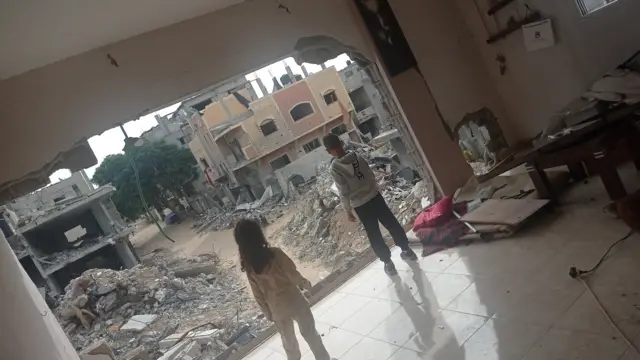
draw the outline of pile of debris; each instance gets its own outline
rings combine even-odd
[[[19,234],[15,234],[7,238],[7,242],[8,241],[11,248],[18,258],[20,259],[25,256],[29,256],[29,251],[26,243],[23,237]]]
[[[213,359],[235,343],[246,342],[269,325],[260,312],[233,268],[221,262],[213,254],[187,258],[179,258],[164,251],[153,254],[140,265],[128,270],[92,269],[85,272],[68,285],[55,312],[73,345],[79,350],[89,346],[97,341],[104,340],[119,359],[124,359],[126,354],[142,346],[155,359],[179,359],[176,346],[184,347],[186,343],[175,344],[177,336],[197,326],[199,333],[189,333],[188,338],[203,333],[208,335],[198,337],[196,349],[203,359]]]
[[[219,211],[217,209],[211,210],[200,218],[193,226],[197,233],[201,233],[209,231],[221,231],[233,228],[238,220],[245,218],[250,218],[255,219],[264,224],[270,223],[283,215],[288,204],[282,196],[271,196],[263,203],[253,207],[249,206],[241,206],[248,204],[243,204],[235,208],[225,208]]]
[[[58,251],[52,254],[44,255],[38,258],[38,259],[42,264],[44,271],[54,267],[59,264],[67,262],[73,258],[80,258],[89,253],[94,251],[102,245],[106,245],[109,243],[113,243],[113,238],[101,236],[95,238],[87,237],[83,237],[73,242],[69,242],[66,249],[62,251]]]
[[[368,247],[368,239],[360,222],[352,223],[348,221],[342,207],[336,187],[326,167],[324,168],[313,186],[306,192],[300,195],[294,204],[296,213],[276,236],[285,246],[297,249],[297,257],[303,261],[319,261],[331,269],[337,269]],[[397,170],[373,160],[368,152],[364,152],[363,156],[370,159],[382,195],[403,226],[409,226],[421,210],[430,204],[428,193],[423,181],[418,178],[412,169],[408,168]],[[407,181],[408,176],[414,183]]]

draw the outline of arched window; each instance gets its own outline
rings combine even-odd
[[[290,114],[292,118],[294,121],[298,121],[304,118],[313,114],[314,112],[313,108],[310,102],[305,102],[296,105],[290,110]]]
[[[264,120],[260,125],[261,132],[262,132],[264,136],[267,136],[277,131],[277,127],[273,119],[267,119],[269,120]]]

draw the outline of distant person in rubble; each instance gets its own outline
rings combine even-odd
[[[388,206],[380,192],[373,173],[366,160],[354,152],[346,152],[342,142],[339,137],[333,134],[329,134],[323,138],[323,143],[329,153],[333,158],[330,167],[330,173],[339,191],[343,206],[349,220],[355,222],[356,218],[353,213],[354,210],[364,227],[372,248],[380,260],[384,262],[384,270],[389,275],[395,275],[397,272],[391,258],[391,253],[383,238],[379,225],[379,222],[388,230],[397,246],[402,250],[401,259],[414,261],[418,258],[409,245],[409,241],[403,228]]]
[[[301,354],[294,330],[294,319],[298,324],[299,329],[302,336],[308,344],[316,360],[330,360],[330,357],[315,326],[315,321],[308,302],[299,289],[309,290],[312,284],[298,272],[292,260],[280,249],[269,245],[258,222],[244,218],[238,222],[234,230],[234,235],[239,251],[242,271],[246,273],[254,296],[263,313],[269,321],[273,321],[281,335],[283,346],[289,360],[301,360]]]

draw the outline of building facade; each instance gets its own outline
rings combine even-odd
[[[253,198],[259,198],[268,186],[279,186],[275,172],[286,167],[305,155],[321,147],[322,137],[328,133],[346,134],[354,140],[361,141],[356,125],[355,108],[339,72],[334,68],[328,68],[307,76],[290,76],[291,81],[278,89],[260,98],[256,96],[251,83],[246,80],[246,85],[208,105],[202,112],[192,113],[189,119],[193,134],[189,147],[212,182],[224,184],[229,190],[233,201],[245,191]],[[258,83],[262,90],[263,85]]]
[[[347,90],[357,116],[355,121],[360,132],[369,139],[372,139],[390,128],[390,114],[382,99],[382,95],[379,89],[380,84],[376,84],[368,74],[368,69],[361,68],[354,63],[350,63],[346,68],[342,69],[339,73],[341,79],[344,85]]]

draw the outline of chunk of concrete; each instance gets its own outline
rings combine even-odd
[[[124,357],[125,360],[152,360],[145,347],[143,346],[139,346],[139,347],[133,350],[126,355]]]
[[[195,341],[189,340],[184,340],[174,346],[162,356],[157,360],[192,360],[198,357],[201,353],[201,345]]]
[[[215,335],[219,332],[219,328],[210,330],[189,333],[184,339],[196,341],[199,345],[205,345],[211,342],[215,342]],[[185,334],[183,333],[177,333],[169,336],[159,342],[159,349],[162,350],[168,349],[176,344],[179,339]]]
[[[146,328],[158,318],[158,315],[150,314],[145,315],[135,315],[126,323],[119,329],[122,331],[127,331],[138,332],[142,331]]]
[[[111,356],[99,354],[100,355],[92,355],[87,354],[83,355],[80,355],[80,359],[83,360],[115,360],[115,358],[109,357]]]
[[[105,355],[112,359],[116,358],[112,350],[108,344],[107,344],[106,340],[102,339],[94,343],[88,347],[84,349],[81,353],[81,355]]]
[[[201,345],[194,341],[191,341],[180,352],[176,357],[175,360],[193,360],[200,356],[201,354]]]
[[[195,277],[201,274],[210,274],[215,272],[216,268],[215,264],[211,263],[192,263],[194,264],[189,264],[177,267],[171,269],[176,277],[181,278]]]

